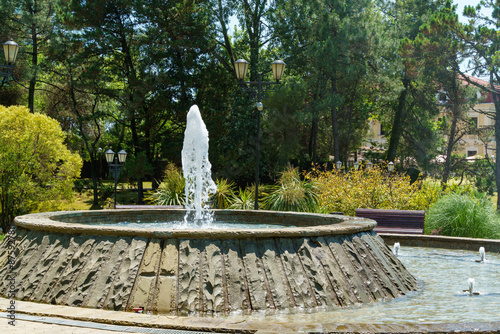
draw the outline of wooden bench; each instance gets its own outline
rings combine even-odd
[[[361,208],[356,210],[355,215],[358,217],[362,217],[372,219],[377,222],[377,226],[374,230],[378,233],[389,233],[412,234],[423,234],[424,230],[425,211],[421,210],[396,210],[374,209],[367,209]]]

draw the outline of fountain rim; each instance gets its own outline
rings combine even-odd
[[[79,221],[89,218],[101,217],[107,219],[133,214],[137,216],[152,214],[158,215],[160,214],[181,215],[185,213],[185,209],[155,209],[119,209],[88,211],[67,211],[35,213],[18,216],[14,219],[15,225],[30,230],[53,232],[69,234],[104,235],[156,238],[182,238],[199,239],[203,238],[218,239],[264,238],[277,237],[300,237],[350,234],[374,230],[377,224],[374,220],[364,218],[331,214],[305,213],[259,210],[214,210],[216,217],[233,217],[240,218],[251,217],[255,219],[261,217],[276,219],[278,224],[289,225],[298,225],[281,222],[288,218],[295,222],[299,220],[307,222],[300,226],[268,229],[264,228],[246,229],[237,228],[221,229],[199,228],[200,229],[140,228],[113,226],[112,221],[102,225],[89,225]]]

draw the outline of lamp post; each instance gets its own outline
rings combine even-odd
[[[342,168],[342,163],[340,160],[336,162],[335,165],[336,169],[339,170]]]
[[[19,45],[15,42],[11,40],[3,44],[3,48],[5,57],[6,65],[0,65],[0,77],[3,77],[2,86],[6,82],[8,78],[12,76],[14,67],[14,64],[16,60],[19,49]]]
[[[262,99],[263,87],[280,84],[286,65],[282,60],[276,60],[271,64],[274,82],[268,82],[262,81],[262,73],[258,73],[258,81],[252,81],[244,82],[249,64],[245,59],[240,59],[234,62],[235,70],[237,78],[239,81],[240,88],[244,91],[248,91],[253,93],[257,92],[257,95],[252,95],[252,98],[257,100],[256,106],[258,111],[257,118],[257,128],[256,151],[256,163],[255,186],[255,198],[254,209],[259,210],[258,201],[259,174],[260,154],[260,124],[261,112],[263,109]],[[267,91],[274,91],[268,88]]]
[[[393,162],[389,162],[388,165],[388,169],[389,173],[392,173],[394,170],[394,164]]]
[[[107,149],[109,150],[105,152],[105,157],[109,167],[109,173],[113,173],[114,181],[114,208],[116,208],[117,198],[117,183],[118,177],[124,165],[126,159],[127,153],[123,149],[117,153],[117,158],[114,153],[111,149]]]

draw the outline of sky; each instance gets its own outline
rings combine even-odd
[[[457,4],[458,6],[457,11],[459,15],[459,20],[463,23],[465,23],[467,20],[462,15],[465,4],[466,5],[476,6],[480,1],[481,0],[452,0],[454,4]]]
[[[465,5],[477,6],[476,5],[481,1],[479,0],[453,0],[453,3],[458,5],[457,12],[458,13],[460,22],[465,23],[467,22],[467,18],[466,18],[462,15]],[[462,70],[465,70],[466,64],[465,60],[461,66]],[[489,79],[486,77],[481,77],[481,79]]]

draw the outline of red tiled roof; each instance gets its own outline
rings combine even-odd
[[[462,80],[462,84],[468,86],[466,85],[472,84],[469,82],[474,82],[480,84],[478,85],[484,86],[490,88],[490,84],[488,81],[481,79],[465,74],[464,76],[464,80]],[[485,99],[481,102],[484,103],[493,103],[493,100],[491,92],[487,92],[481,91],[481,95],[484,97],[485,95]],[[494,85],[495,89],[496,90],[500,92],[500,85]]]

